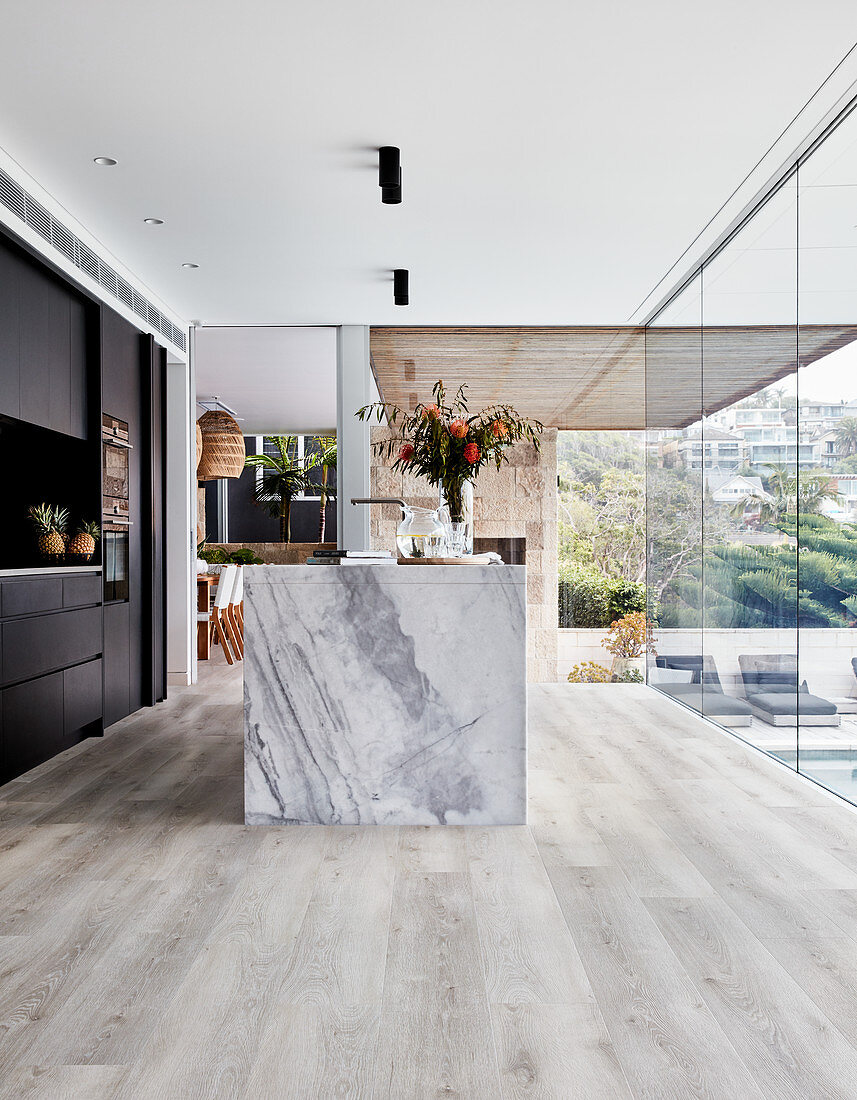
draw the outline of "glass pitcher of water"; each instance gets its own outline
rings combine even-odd
[[[402,503],[403,518],[398,527],[396,537],[399,556],[410,558],[430,558],[443,557],[446,552],[446,529],[440,519],[436,509],[413,507]]]

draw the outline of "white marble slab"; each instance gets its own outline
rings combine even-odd
[[[525,570],[524,566],[244,566],[245,642],[245,813],[247,824],[305,823],[340,824],[523,824],[526,820],[526,634]]]

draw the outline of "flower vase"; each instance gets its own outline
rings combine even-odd
[[[459,497],[458,514],[454,514],[443,485],[439,486],[439,515],[446,529],[450,556],[456,557],[473,554],[474,524],[473,516],[474,510],[474,492],[472,480],[465,480],[459,485],[449,487],[449,496],[454,500]]]

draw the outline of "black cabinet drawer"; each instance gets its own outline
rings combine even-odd
[[[63,711],[63,673],[56,673],[2,691],[3,739],[3,772],[5,777],[19,775],[54,755],[64,747]]]
[[[63,674],[64,698],[64,733],[69,734],[101,718],[103,710],[102,667],[102,659],[97,659],[65,670]]]
[[[27,577],[5,580],[0,585],[2,596],[0,600],[0,613],[4,617],[9,617],[61,609],[63,605],[63,579],[59,576],[44,576],[42,577]]]
[[[6,622],[2,626],[2,683],[26,679],[100,655],[102,650],[102,612],[100,607],[95,607]]]
[[[68,576],[63,578],[63,607],[68,608],[101,603],[102,591],[102,580],[100,574],[86,574],[84,575]]]

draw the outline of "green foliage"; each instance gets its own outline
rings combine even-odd
[[[835,432],[835,437],[836,445],[839,451],[846,456],[850,456],[857,452],[857,418],[851,417],[844,417],[839,422]]]
[[[615,621],[629,614],[646,611],[646,589],[644,583],[630,582],[618,577],[606,577],[601,571],[565,561],[559,568],[559,627],[564,628],[592,628],[607,629]]]
[[[849,454],[848,456],[836,462],[832,470],[832,474],[838,476],[857,476],[857,454]]]
[[[250,548],[241,548],[230,552],[218,546],[208,546],[204,542],[198,546],[197,557],[211,565],[224,565],[228,564],[251,565],[262,564],[262,559],[258,558]]]
[[[645,679],[641,670],[637,669],[628,669],[615,678],[615,683],[643,683]]]
[[[642,479],[644,472],[644,455],[639,433],[607,431],[558,432],[557,447],[557,458],[561,492],[567,492],[574,483],[590,485],[596,490],[600,488],[602,479],[609,471],[630,471],[638,474]]]
[[[255,565],[262,564],[262,559],[258,558],[252,550],[248,548],[240,548],[232,552],[229,556],[229,562],[242,565]]]
[[[818,514],[801,514],[799,524],[793,515],[782,519],[777,527],[800,547],[787,543],[765,546],[751,546],[731,543],[711,547],[687,568],[683,576],[674,578],[663,595],[659,618],[661,627],[755,628],[834,627],[848,626],[857,616],[857,529]]]

